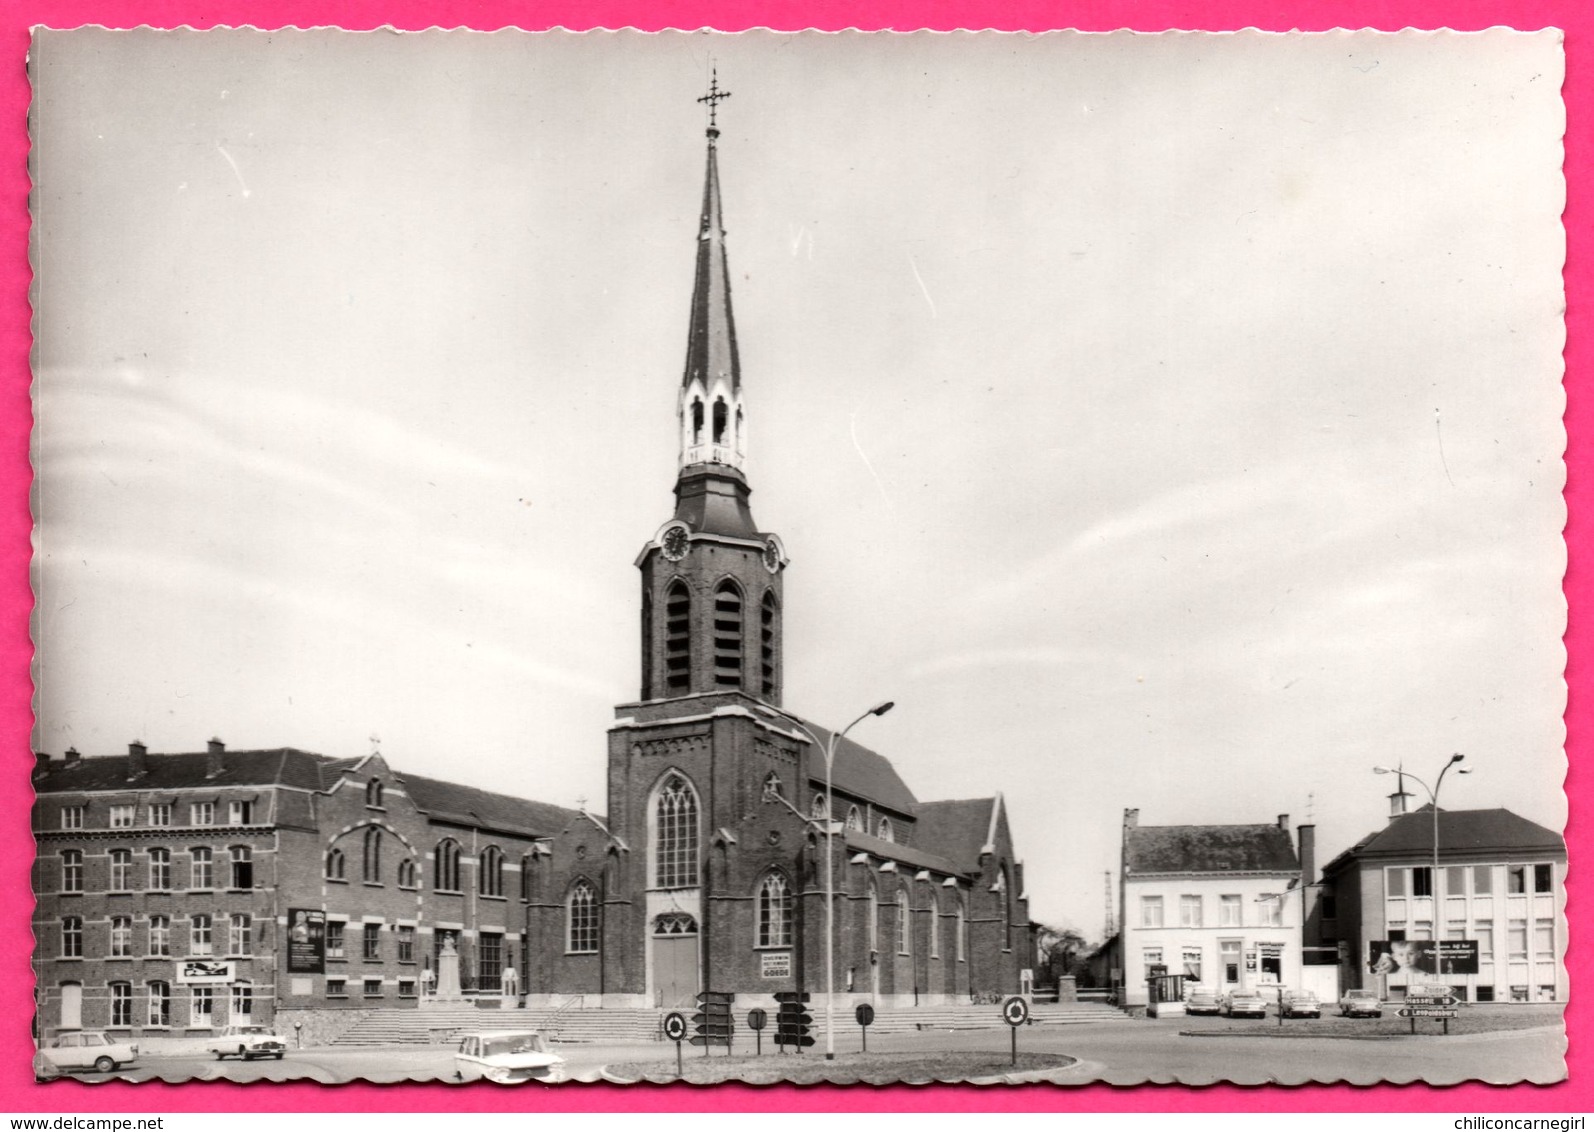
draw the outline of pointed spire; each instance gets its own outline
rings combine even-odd
[[[744,454],[745,426],[742,409],[739,361],[731,303],[728,263],[725,249],[717,159],[717,103],[731,96],[718,88],[716,72],[708,94],[697,100],[709,106],[707,157],[690,322],[688,348],[681,393],[682,467],[698,464],[719,464],[740,468]]]

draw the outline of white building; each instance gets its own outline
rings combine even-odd
[[[1236,989],[1258,989],[1270,997],[1281,986],[1302,986],[1300,863],[1285,814],[1270,824],[1140,826],[1138,809],[1127,809],[1123,824],[1118,946],[1114,965],[1126,1006],[1146,1005],[1153,996],[1147,981],[1158,975],[1183,975],[1183,992],[1197,985],[1221,994]]]

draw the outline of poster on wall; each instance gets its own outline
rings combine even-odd
[[[1410,971],[1425,974],[1461,975],[1479,973],[1478,940],[1415,941],[1411,940],[1369,942],[1368,969],[1370,973],[1383,975]]]
[[[288,950],[288,969],[290,973],[309,974],[325,974],[325,912],[319,909],[289,909]]]
[[[184,960],[177,963],[175,980],[179,985],[200,986],[226,985],[234,981],[236,967],[232,961],[222,960]]]
[[[781,979],[790,978],[792,974],[791,952],[763,952],[761,956],[761,977],[767,979]]]

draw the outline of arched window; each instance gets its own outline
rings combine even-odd
[[[861,813],[857,805],[849,806],[845,822],[845,829],[849,831],[855,831],[862,832],[863,828],[863,821]]]
[[[745,426],[744,415],[742,407],[738,405],[735,415],[735,436],[734,440],[736,451],[740,453],[745,453]]]
[[[381,875],[381,851],[382,833],[379,827],[369,826],[364,834],[363,853],[363,880],[368,883],[379,883]]]
[[[61,852],[61,870],[60,891],[66,893],[79,893],[83,891],[83,852],[75,849],[66,849]]]
[[[742,683],[742,596],[735,584],[727,579],[716,589],[714,597],[714,668],[715,682],[718,686],[740,688]]]
[[[966,944],[967,922],[965,903],[965,898],[959,893],[956,911],[955,928],[955,941],[956,959],[960,962],[966,961]]]
[[[680,774],[671,774],[663,784],[658,795],[655,813],[655,885],[664,888],[696,887],[699,882],[698,855],[698,810],[696,796],[688,782]]]
[[[694,397],[691,406],[691,443],[695,445],[701,443],[704,423],[704,413],[701,398]]]
[[[162,847],[150,849],[149,856],[149,889],[155,891],[169,891],[172,887],[171,855],[169,849]]]
[[[939,939],[941,928],[938,893],[932,888],[929,895],[929,957],[933,959],[940,959]]]
[[[723,444],[727,422],[727,407],[723,397],[716,397],[713,407],[712,436],[714,444]]]
[[[1012,940],[1011,929],[1013,906],[1012,902],[1013,898],[1010,873],[1007,863],[1003,861],[1001,869],[1002,890],[1001,894],[1003,930],[1001,947],[1004,952],[1012,948]]]
[[[83,958],[83,922],[80,916],[66,916],[61,921],[61,958]]]
[[[598,906],[596,891],[589,881],[581,879],[572,886],[567,901],[567,951],[571,953],[596,953],[599,949],[599,929]]]
[[[397,873],[397,882],[399,887],[412,889],[418,887],[416,866],[413,859],[405,858],[399,862]]]
[[[667,692],[684,692],[689,689],[691,676],[691,600],[689,591],[684,583],[678,580],[669,587],[666,593],[665,652],[665,679]]]
[[[340,881],[345,879],[345,862],[343,852],[337,848],[332,848],[327,851],[325,858],[325,878]]]
[[[503,854],[497,846],[489,846],[483,853],[480,861],[479,888],[480,894],[484,896],[499,897],[503,896]]]
[[[897,915],[897,952],[902,955],[910,955],[912,951],[912,911],[910,890],[906,884],[901,884],[898,890]]]
[[[460,891],[460,870],[459,866],[460,850],[458,843],[451,839],[445,839],[436,846],[434,861],[434,889],[438,891],[456,892]]]
[[[771,873],[763,880],[758,892],[758,922],[757,947],[786,947],[791,945],[792,932],[791,927],[792,907],[789,886],[784,876],[778,873]]]
[[[131,1028],[133,1020],[133,991],[132,984],[128,982],[112,982],[108,984],[111,994],[111,1026],[115,1028]]]
[[[778,616],[778,607],[773,590],[766,592],[761,603],[760,628],[760,651],[762,696],[766,699],[773,699],[776,694],[777,679],[776,674],[776,632]]]
[[[170,984],[164,981],[155,980],[147,983],[148,1003],[148,1025],[152,1027],[169,1027],[171,1012],[171,997]]]
[[[373,778],[367,783],[365,804],[372,808],[383,808],[383,803],[384,788],[381,780]]]
[[[822,820],[828,816],[828,804],[826,796],[821,793],[815,795],[811,804],[810,813],[811,819]]]
[[[895,840],[893,825],[888,817],[881,817],[878,827],[878,834],[879,838],[888,842],[894,842]]]
[[[875,881],[872,876],[869,881],[867,906],[868,922],[867,934],[869,951],[874,952],[879,952],[879,898],[878,889]]]

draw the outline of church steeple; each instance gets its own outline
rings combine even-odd
[[[719,89],[716,75],[702,101],[709,106],[707,161],[699,227],[686,363],[678,398],[680,465],[675,488],[676,510],[636,560],[643,575],[642,642],[642,699],[647,700],[737,692],[779,705],[782,691],[782,577],[786,561],[779,538],[758,529],[749,507],[750,490],[742,470],[747,433],[724,238],[717,159],[717,104],[731,95]]]
[[[710,107],[705,183],[701,210],[687,355],[679,401],[681,436],[680,465],[684,469],[697,464],[715,464],[741,469],[745,453],[745,420],[741,396],[740,368],[732,311],[717,162],[717,103],[731,95],[718,89],[716,73],[709,93],[699,100]]]

